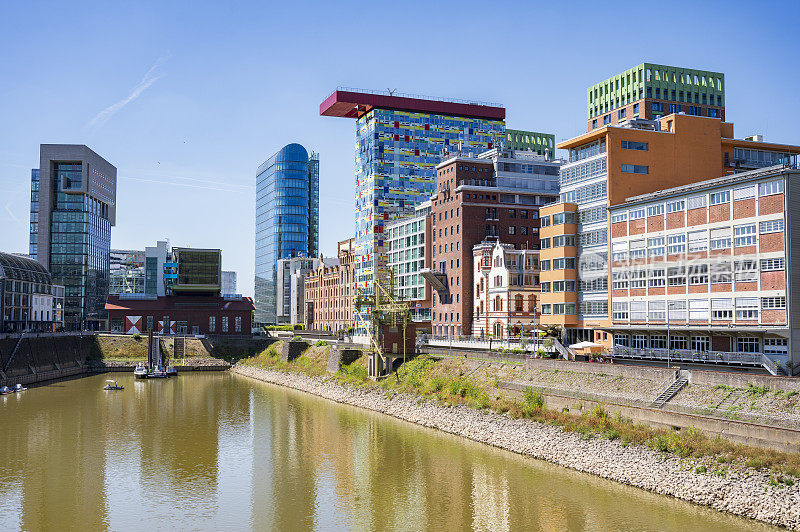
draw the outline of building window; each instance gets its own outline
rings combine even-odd
[[[620,120],[625,118],[626,116],[626,110],[625,108],[618,110],[618,119]]]
[[[711,320],[731,320],[733,317],[733,304],[731,299],[711,299]]]
[[[691,197],[687,199],[687,209],[705,208],[707,204],[707,197],[704,195],[698,196]]]
[[[667,241],[668,245],[667,252],[669,254],[680,254],[685,252],[686,248],[686,234],[679,234],[677,235],[669,235]]]
[[[638,335],[633,335],[633,347],[639,349],[647,349],[648,340],[646,335],[640,335],[636,334]]]
[[[621,164],[621,170],[623,173],[642,174],[649,174],[649,166],[644,165]]]
[[[747,186],[734,189],[733,193],[733,197],[734,201],[750,199],[754,198],[756,192],[754,186]]]
[[[708,250],[708,233],[705,229],[701,231],[694,231],[688,233],[688,252],[700,252]]]
[[[759,229],[761,234],[770,233],[783,232],[784,228],[784,220],[780,219],[776,220],[761,221]]]
[[[209,322],[208,329],[211,333],[215,332],[216,323],[216,319],[213,315],[209,317]]]
[[[632,220],[641,219],[645,217],[645,210],[646,209],[642,208],[641,209],[631,210],[630,213],[630,220]]]
[[[782,180],[776,180],[759,184],[759,196],[765,196],[783,193],[784,189],[784,184]]]
[[[613,214],[612,217],[612,223],[619,223],[626,222],[627,220],[627,213],[623,212],[624,213]]]
[[[708,321],[710,316],[709,313],[709,299],[698,299],[696,300],[689,300],[688,304],[689,316],[689,321]]]
[[[666,269],[654,269],[649,271],[648,282],[649,287],[654,288],[664,287],[666,283]]]
[[[761,300],[761,309],[786,309],[786,297],[762,297]]]
[[[235,332],[242,332],[242,317],[237,315],[234,319],[235,325]]]
[[[765,354],[780,355],[784,355],[788,354],[788,344],[787,339],[783,338],[765,338],[763,342],[763,351]]]
[[[712,284],[723,284],[732,282],[731,263],[729,262],[710,263],[710,280]]]
[[[685,322],[687,317],[687,302],[684,300],[672,300],[667,302],[668,318],[671,321]]]
[[[710,205],[717,205],[730,202],[730,191],[723,191],[719,192],[710,194]]]
[[[772,259],[761,259],[761,271],[776,271],[785,269],[785,258],[774,258]]]
[[[676,200],[674,201],[667,202],[666,207],[667,213],[683,211],[685,203],[684,200]]]
[[[670,336],[670,349],[675,350],[688,350],[688,342],[686,336]]]
[[[691,339],[691,350],[699,352],[706,352],[710,351],[710,341],[709,337],[705,336],[692,336]]]
[[[516,233],[516,227],[514,226],[509,226],[508,229],[508,234],[511,235],[515,235]]]
[[[222,319],[222,332],[227,333],[228,331],[228,318],[227,316],[223,316]]]
[[[628,302],[612,302],[612,320],[628,320]]]
[[[666,335],[650,335],[650,348],[655,349],[666,349],[667,343]]]
[[[734,246],[736,247],[755,246],[757,240],[755,223],[749,224],[734,226]]]
[[[641,151],[648,151],[648,143],[646,142],[631,141],[627,140],[621,140],[621,147],[624,149],[636,150]]]
[[[631,301],[630,304],[630,313],[629,313],[631,321],[645,321],[647,317],[647,309],[645,301]]]
[[[659,204],[657,205],[653,205],[648,207],[647,210],[648,212],[648,216],[659,216],[664,214],[664,204]]]
[[[648,304],[648,313],[650,321],[665,321],[666,317],[666,301],[650,301]]]
[[[755,337],[737,337],[737,352],[742,353],[756,353],[760,352],[760,345],[759,338]]]
[[[606,125],[611,123],[611,116],[610,114],[603,116],[603,124]]]
[[[758,320],[758,311],[759,302],[758,298],[735,298],[736,320]]]
[[[758,278],[758,264],[756,260],[749,259],[749,260],[734,261],[734,277],[736,282],[755,282]]]
[[[710,232],[710,241],[712,250],[727,249],[731,248],[731,228],[721,228],[719,229],[712,229]]]

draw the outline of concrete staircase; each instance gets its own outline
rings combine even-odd
[[[688,373],[678,369],[672,377],[667,382],[662,390],[649,406],[652,408],[661,408],[681,390],[688,382]]]
[[[732,389],[714,408],[717,412],[721,412],[723,413],[732,408],[742,397],[744,390],[740,389]]]

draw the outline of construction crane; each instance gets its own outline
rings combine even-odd
[[[365,313],[368,317],[369,323],[367,330],[370,342],[369,357],[369,377],[378,378],[385,376],[391,371],[394,361],[402,356],[404,362],[406,361],[407,341],[407,334],[410,328],[415,335],[415,329],[410,321],[410,313],[408,305],[395,294],[394,271],[390,269],[387,275],[374,281],[374,291],[370,295],[358,288],[355,300],[355,306],[359,319],[363,324],[366,320],[362,309],[366,309]],[[402,350],[398,342],[391,342],[392,339],[400,340],[395,334],[402,333]]]

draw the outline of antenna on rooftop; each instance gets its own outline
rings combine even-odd
[[[397,89],[398,88],[392,89],[387,88],[387,93],[388,91],[389,96],[393,96]]]

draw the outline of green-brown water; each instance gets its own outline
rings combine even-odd
[[[190,530],[235,529],[284,530],[562,530],[691,531],[767,529],[758,524],[509,453],[380,415],[227,373],[187,373],[171,380],[135,382],[130,374],[110,374],[54,383],[0,399],[0,530],[137,530],[170,529]],[[111,393],[101,390],[106,378],[118,378],[126,390]]]

